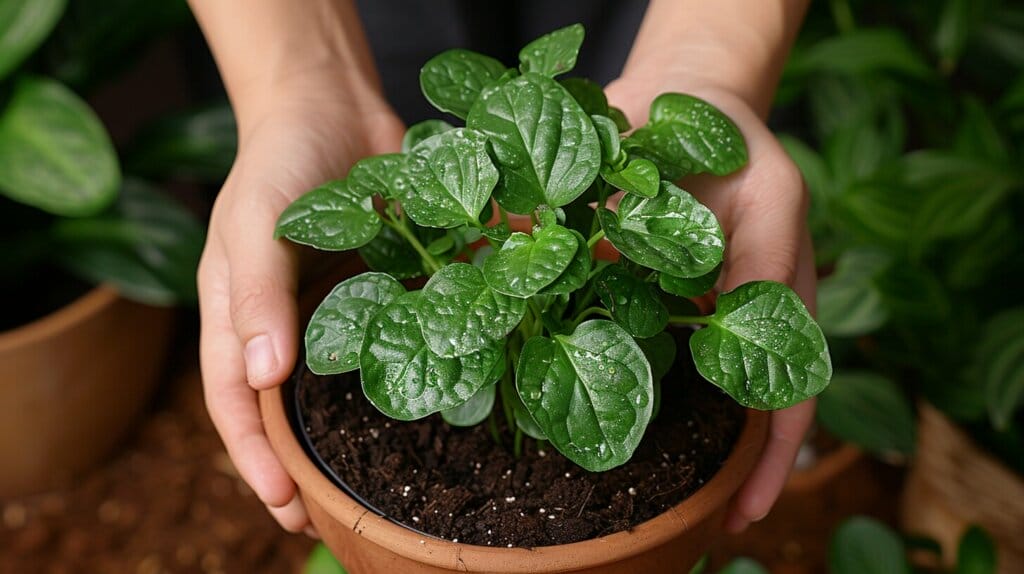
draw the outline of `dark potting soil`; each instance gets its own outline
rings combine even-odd
[[[362,395],[357,373],[322,378],[303,369],[297,380],[301,413],[316,451],[349,487],[386,515],[414,529],[441,538],[477,545],[529,547],[572,543],[629,529],[675,506],[710,480],[729,454],[743,426],[744,412],[739,406],[691,370],[679,368],[664,379],[661,413],[650,425],[633,458],[627,464],[603,473],[586,472],[550,447],[540,449],[533,439],[525,439],[522,457],[514,458],[509,448],[496,445],[485,423],[471,428],[450,427],[437,415],[413,422],[396,422],[379,413]]]

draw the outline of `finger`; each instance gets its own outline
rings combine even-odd
[[[727,531],[734,533],[742,532],[750,523],[764,518],[768,513],[780,494],[788,477],[805,434],[813,419],[815,405],[812,399],[789,408],[777,411],[772,414],[768,441],[763,454],[753,472],[734,498],[726,524]]]
[[[814,251],[809,230],[805,226],[802,235],[797,265],[796,278],[793,287],[795,292],[800,296],[811,315],[816,316],[816,289],[817,279],[814,256]]]
[[[294,533],[304,532],[308,529],[312,530],[308,515],[300,497],[296,494],[285,505],[276,507],[268,505],[267,509],[274,518],[286,531]]]
[[[297,267],[295,252],[284,244],[272,239],[273,227],[276,215],[265,206],[253,206],[257,211],[247,217],[236,219],[249,225],[234,224],[226,230],[225,245],[231,271],[230,280],[230,318],[243,352],[246,380],[253,389],[265,389],[281,383],[289,376],[296,361],[298,332],[296,295]],[[266,222],[263,226],[251,222]]]
[[[295,486],[273,452],[265,435],[256,400],[256,393],[246,385],[242,352],[228,314],[227,272],[223,258],[217,250],[208,248],[200,268],[199,281],[201,330],[200,335],[200,360],[206,404],[212,420],[241,476],[265,504],[279,506],[286,504],[294,496]]]

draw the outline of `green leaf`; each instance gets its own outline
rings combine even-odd
[[[882,327],[889,318],[889,311],[875,282],[875,278],[889,263],[891,259],[885,252],[870,248],[852,248],[842,253],[832,274],[821,280],[818,285],[818,322],[824,333],[829,336],[852,337],[868,334]]]
[[[653,385],[650,368],[642,351],[630,336],[615,323],[599,320],[583,322],[571,335],[557,335],[553,338],[533,337],[524,345],[517,370],[517,389],[524,404],[549,440],[564,456],[591,472],[603,471],[626,463],[638,445],[650,419],[653,406]]]
[[[496,81],[505,73],[506,67],[497,60],[472,51],[461,49],[450,49],[432,58],[422,68],[420,74],[420,87],[428,101],[441,111],[450,113],[465,120],[471,108],[478,98],[483,88]]]
[[[382,221],[373,208],[372,199],[350,188],[345,180],[335,180],[324,184],[299,197],[283,211],[277,222],[274,238],[286,237],[293,242],[329,251],[342,251],[360,247],[370,242],[382,228]]]
[[[824,336],[797,295],[784,284],[767,281],[748,283],[718,297],[716,311],[706,327],[695,332],[689,340],[696,367],[702,376],[721,388],[743,406],[764,410],[785,408],[818,394],[827,386],[832,374],[831,362]]]
[[[706,274],[693,278],[681,278],[672,276],[661,272],[658,277],[658,283],[662,290],[668,293],[681,297],[689,298],[702,296],[712,290],[719,278],[722,269],[722,265],[720,262],[716,267]]]
[[[986,323],[974,350],[972,376],[978,377],[983,381],[988,411],[994,427],[999,430],[1008,429],[1012,419],[1024,402],[1024,306],[1002,310]]]
[[[899,535],[883,524],[872,519],[864,517],[853,517],[842,523],[834,535],[830,545],[829,559],[830,573],[835,574],[911,574],[911,569],[906,559],[904,547]]]
[[[677,347],[675,339],[670,333],[664,331],[652,337],[634,339],[646,357],[651,368],[653,382],[657,382],[662,380],[670,371],[674,364],[677,353]]]
[[[32,54],[46,38],[59,20],[67,4],[66,0],[4,0],[0,5],[0,81]]]
[[[916,437],[916,420],[913,408],[908,399],[893,381],[877,373],[869,372],[850,371],[836,373],[828,387],[818,396],[817,421],[836,437],[856,445],[869,452],[877,454],[897,453],[908,456],[914,453]]]
[[[499,383],[502,401],[506,405],[510,405],[512,410],[514,420],[517,428],[528,436],[537,440],[547,440],[547,437],[538,425],[523,403],[515,387],[514,381],[510,379],[505,379]]]
[[[428,119],[409,126],[402,140],[402,153],[408,153],[421,142],[434,136],[455,129],[455,127],[445,121],[437,119]]]
[[[940,324],[949,318],[952,311],[951,295],[930,269],[912,262],[900,259],[890,261],[888,266],[876,275],[875,283],[894,321],[933,325]]]
[[[407,279],[424,275],[420,256],[408,241],[390,227],[383,227],[378,234],[372,241],[358,249],[359,254],[370,270],[388,273],[397,279]]]
[[[456,243],[450,231],[448,233],[429,243],[426,247],[427,252],[436,256],[442,255],[455,247]]]
[[[204,226],[189,212],[166,195],[138,180],[126,179],[113,209],[98,216],[57,220],[51,234],[57,242],[54,252],[63,265],[90,281],[112,283],[127,298],[153,305],[169,305],[175,303],[194,303],[197,299],[195,276],[205,237]]]
[[[489,416],[494,406],[497,385],[492,384],[484,387],[471,397],[468,401],[454,408],[441,411],[441,416],[449,425],[461,427],[468,427],[477,425]]]
[[[894,73],[915,78],[926,79],[934,75],[927,63],[909,42],[906,34],[898,30],[877,28],[873,29],[862,29],[824,39],[787,62],[787,74],[799,75],[825,72],[848,74]]]
[[[237,148],[237,129],[233,113],[227,102],[201,107],[181,113],[163,117],[144,128],[131,144],[125,162],[125,171],[132,174],[159,179],[178,179],[208,183],[220,183],[224,181],[235,159]]]
[[[752,559],[741,557],[732,560],[721,569],[717,574],[768,574],[768,570]]]
[[[400,297],[378,311],[367,324],[360,359],[361,376],[364,393],[374,406],[387,416],[400,420],[413,420],[456,407],[467,401],[486,385],[494,381],[489,377],[495,370],[497,361],[504,361],[504,345],[489,346],[475,353],[456,358],[443,358],[431,352],[423,337],[416,312],[421,303],[420,292],[410,292]]]
[[[608,166],[617,166],[625,161],[625,156],[621,149],[621,139],[616,126],[610,118],[600,115],[591,115],[591,120],[596,130],[601,147],[603,164],[602,171]]]
[[[905,246],[908,241],[915,212],[920,208],[920,194],[901,186],[894,186],[891,181],[879,180],[854,185],[846,189],[837,199],[839,225],[849,230],[869,243],[891,247]]]
[[[364,330],[368,320],[380,309],[405,293],[405,289],[396,279],[384,273],[370,272],[351,277],[335,286],[313,313],[305,333],[306,364],[311,371],[320,375],[344,373],[359,368],[359,355],[363,344]]]
[[[568,294],[580,289],[586,284],[591,268],[591,252],[586,239],[578,231],[570,230],[577,239],[577,249],[573,258],[564,272],[554,281],[539,292],[544,295],[559,294]]]
[[[606,267],[595,277],[595,290],[604,306],[611,314],[612,319],[634,337],[651,337],[663,331],[667,325],[669,315],[668,310],[659,298],[654,285],[636,277],[621,265],[614,264]]]
[[[656,165],[650,161],[639,157],[629,162],[623,170],[617,171],[606,166],[602,166],[600,174],[604,181],[618,189],[647,198],[654,198],[660,191],[660,174]]]
[[[624,133],[633,128],[622,110],[613,106],[609,106],[607,116],[614,121],[620,133]]]
[[[958,546],[957,559],[955,574],[996,574],[998,561],[997,549],[993,540],[984,529],[976,525],[971,525],[961,538]]]
[[[566,90],[553,79],[532,72],[486,90],[470,112],[466,125],[487,134],[501,172],[501,180],[494,197],[507,211],[525,215],[541,204],[557,207],[569,204],[583,193],[597,176],[601,161],[601,148],[596,131],[590,118]]]
[[[617,214],[603,208],[598,210],[599,219],[608,239],[619,252],[634,262],[677,277],[690,278],[705,275],[721,263],[724,251],[724,235],[714,214],[689,194],[671,183],[662,181],[660,193],[652,199],[629,193],[621,200]]]
[[[331,553],[329,549],[321,542],[316,545],[308,557],[303,570],[303,574],[348,574],[346,569],[341,564]]]
[[[406,153],[392,153],[367,157],[360,160],[351,168],[346,181],[348,187],[357,197],[370,197],[377,195],[389,199],[397,198],[401,187],[400,178],[404,175],[403,171],[406,163]]]
[[[498,173],[486,150],[487,139],[477,131],[460,127],[432,137],[422,142],[408,154],[404,170],[413,188],[401,196],[403,208],[416,223],[426,227],[449,228],[465,224],[475,224],[482,210],[489,200],[493,189],[498,180]]]
[[[607,116],[609,111],[607,98],[601,86],[595,82],[585,78],[572,77],[558,80],[580,105],[586,114]]]
[[[560,277],[573,261],[578,250],[577,236],[567,229],[558,225],[536,229],[533,236],[518,232],[512,234],[499,251],[485,260],[483,270],[486,281],[494,291],[515,297],[525,298],[534,295]]]
[[[675,180],[689,172],[697,173],[708,172],[718,175],[726,175],[743,167],[747,161],[747,149],[742,134],[730,118],[709,103],[690,95],[675,93],[664,93],[652,102],[648,124],[638,129],[623,142],[626,149],[654,162],[665,179]]]
[[[578,23],[573,25],[551,32],[532,41],[522,48],[519,54],[520,68],[524,73],[532,72],[551,77],[570,71],[575,67],[578,53],[583,41],[585,32],[583,26]]]
[[[442,357],[457,357],[469,354],[502,341],[522,321],[526,308],[526,300],[506,295],[495,291],[485,282],[483,272],[475,266],[465,263],[451,263],[435,273],[423,288],[417,314],[422,330],[422,334],[432,352]]]
[[[30,205],[60,216],[76,217],[96,214],[113,201],[122,181],[116,153],[103,125],[86,103],[60,83],[42,77],[24,77],[15,83],[10,99],[0,113],[0,192],[13,200]]]

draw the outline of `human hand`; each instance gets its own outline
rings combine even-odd
[[[297,358],[298,324],[296,301],[298,254],[288,243],[273,240],[276,218],[295,198],[325,181],[342,177],[355,161],[367,155],[397,151],[404,128],[384,101],[373,95],[357,98],[333,85],[293,83],[293,93],[265,99],[275,103],[264,112],[247,109],[240,121],[240,144],[236,161],[215,203],[198,275],[201,323],[200,358],[206,404],[211,417],[238,472],[285,530],[315,535],[294,484],[270,447],[257,406],[257,391],[281,384],[290,374]]]
[[[716,214],[723,228],[727,241],[724,265],[718,288],[725,292],[753,280],[774,280],[791,286],[814,314],[816,280],[810,236],[805,223],[808,197],[800,172],[758,115],[746,101],[727,90],[670,79],[656,73],[649,76],[622,76],[606,89],[611,104],[621,108],[635,127],[646,123],[649,104],[657,94],[668,91],[685,92],[705,99],[720,109],[737,124],[746,139],[750,160],[745,168],[727,177],[694,176],[684,179],[683,186]],[[726,522],[727,531],[737,533],[767,515],[783,488],[805,434],[814,418],[814,399],[772,413],[767,444],[755,469],[734,498]]]

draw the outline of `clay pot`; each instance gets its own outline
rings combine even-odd
[[[398,525],[373,513],[337,488],[313,462],[300,445],[286,414],[283,389],[277,388],[260,393],[259,401],[265,429],[274,450],[297,485],[313,523],[331,552],[354,574],[401,572],[407,574],[458,572],[521,573],[593,572],[598,573],[635,573],[686,572],[719,536],[729,500],[753,469],[765,442],[769,416],[767,412],[748,411],[746,424],[732,452],[722,467],[706,485],[671,510],[637,526],[632,530],[572,544],[524,549],[511,549],[461,544],[426,536]]]
[[[146,306],[123,299],[112,287],[100,286],[59,310],[26,325],[0,334],[0,499],[46,490],[66,483],[107,456],[143,410],[159,378],[168,344],[173,316],[172,310]]]
[[[908,478],[901,505],[902,525],[908,533],[928,536],[938,541],[942,547],[942,555],[947,567],[955,564],[959,539],[970,525],[975,524],[985,529],[996,543],[998,552],[998,573],[1005,574],[1024,572],[1024,478],[976,445],[966,433],[935,408],[923,403],[919,408],[918,444],[915,459]]]

